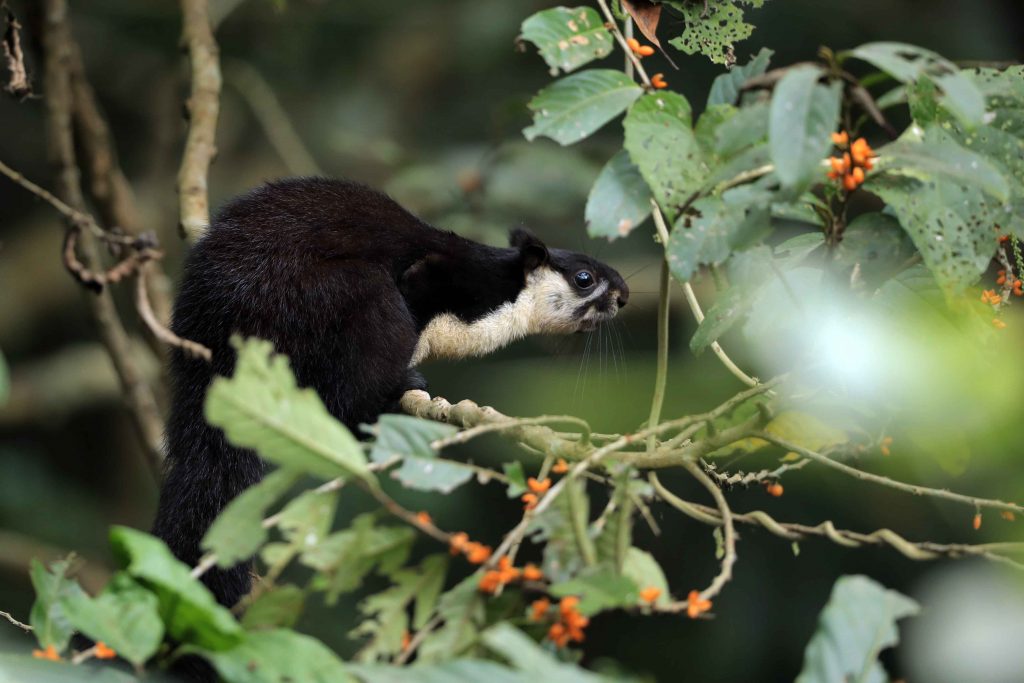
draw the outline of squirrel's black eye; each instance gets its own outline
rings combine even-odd
[[[594,276],[590,271],[582,270],[575,274],[574,279],[575,285],[581,289],[588,289],[594,286],[596,282]]]

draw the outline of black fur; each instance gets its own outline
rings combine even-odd
[[[356,434],[359,423],[374,423],[408,388],[424,388],[423,377],[408,367],[421,330],[436,314],[450,312],[469,322],[517,296],[530,269],[549,262],[570,280],[580,267],[612,280],[624,305],[629,290],[615,271],[583,255],[549,249],[527,231],[514,231],[510,248],[488,247],[427,225],[382,194],[357,183],[309,177],[268,184],[228,203],[190,254],[174,311],[172,330],[213,350],[211,365],[175,351],[172,359],[173,403],[167,429],[168,460],[154,530],[181,560],[193,566],[200,558],[199,542],[211,522],[233,497],[262,478],[265,464],[252,451],[233,447],[203,419],[203,400],[213,375],[230,375],[236,357],[228,339],[234,334],[264,338],[289,357],[299,384],[316,389],[330,412]],[[250,562],[231,569],[207,571],[203,580],[223,605],[234,605],[250,588]]]

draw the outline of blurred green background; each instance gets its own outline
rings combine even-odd
[[[213,206],[267,179],[314,171],[379,185],[429,221],[482,241],[501,243],[510,227],[528,225],[554,246],[588,251],[628,275],[633,297],[615,326],[585,337],[528,340],[486,359],[425,367],[433,391],[454,400],[467,397],[515,415],[573,413],[605,432],[633,430],[647,418],[652,385],[658,252],[647,227],[612,245],[587,240],[582,218],[586,192],[622,135],[616,124],[583,144],[565,150],[548,141],[526,144],[519,131],[529,122],[525,102],[551,79],[534,51],[515,49],[519,23],[548,2],[493,0],[419,0],[415,2],[230,0],[211,4],[226,17],[218,30],[225,77],[217,156],[209,181]],[[24,568],[30,556],[74,549],[100,567],[109,562],[105,537],[111,523],[148,528],[157,495],[79,289],[58,260],[62,228],[55,213],[9,182],[0,183],[0,346],[12,368],[12,401],[0,410],[0,608],[26,618],[32,595]],[[918,681],[1021,681],[1013,648],[1024,624],[1020,575],[979,563],[914,563],[886,548],[849,550],[811,539],[794,549],[764,532],[743,528],[735,579],[716,602],[713,621],[607,615],[595,619],[583,649],[588,664],[614,659],[624,669],[667,681],[787,681],[798,673],[802,652],[836,576],[860,572],[926,601],[926,614],[907,627],[909,642],[895,668]],[[186,85],[177,3],[148,0],[71,2],[74,32],[82,46],[89,75],[115,131],[120,157],[146,219],[169,253],[166,266],[173,279],[179,275],[183,246],[176,236],[175,176],[185,129],[181,114]],[[775,66],[813,58],[820,45],[842,48],[880,39],[922,44],[954,60],[1024,59],[1024,5],[1018,1],[773,0],[747,16],[758,30],[736,49],[741,61],[764,45],[775,50]],[[777,518],[814,524],[825,519],[862,532],[889,526],[912,539],[973,542],[1021,538],[1017,528],[989,513],[980,532],[971,531],[971,511],[913,499],[809,468],[786,478],[786,496],[770,500],[760,488],[731,494],[736,509],[767,508]],[[1024,480],[1017,465],[1024,429],[1011,391],[1000,433],[977,443],[955,477],[932,458],[895,457],[870,464],[875,471],[979,495],[1016,500]],[[666,416],[706,409],[740,388],[710,354],[694,359],[685,343],[695,326],[677,290],[673,307],[671,371]],[[704,584],[717,569],[711,530],[655,505],[662,536],[655,538],[640,520],[636,534],[664,565],[677,595]],[[400,494],[413,509],[429,509],[439,525],[493,542],[518,519],[519,505],[493,485],[463,488],[446,498]],[[0,99],[0,159],[47,187],[53,184],[46,161],[41,100]],[[657,56],[649,60],[700,109],[717,68],[698,57],[678,56],[674,72]],[[302,626],[347,655],[357,646],[345,636],[354,621],[355,596],[333,610],[311,609]],[[492,438],[464,448],[460,455],[487,463],[521,454]],[[0,623],[0,647],[28,647],[21,633]],[[693,483],[669,475],[666,480],[692,499],[705,500]],[[738,335],[729,348],[742,363],[755,363]],[[11,7],[29,24],[32,1],[12,0]],[[129,323],[138,332],[126,291],[118,294]],[[353,497],[342,513],[351,514],[369,502]],[[742,463],[751,469],[772,459],[759,455]]]

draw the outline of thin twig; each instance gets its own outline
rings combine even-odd
[[[708,587],[702,591],[700,595],[704,599],[709,600],[718,595],[727,582],[732,579],[732,570],[737,558],[735,547],[736,535],[731,510],[721,490],[703,471],[695,462],[687,462],[682,466],[705,487],[715,500],[721,520],[723,529],[723,535],[724,555],[721,562],[721,570]],[[682,609],[686,607],[684,602]]]
[[[655,384],[647,427],[654,427],[660,422],[667,383],[669,339],[671,276],[667,260],[663,259],[661,264],[660,273],[657,327],[657,352]],[[647,440],[647,453],[652,455],[656,447],[656,436],[652,433]]]
[[[147,268],[143,267],[136,278],[136,306],[141,318],[156,338],[168,345],[178,347],[194,358],[200,358],[208,362],[212,362],[212,353],[210,349],[200,343],[179,337],[161,323],[151,307],[147,286]]]
[[[183,237],[194,243],[206,230],[209,223],[208,174],[210,165],[216,154],[215,137],[219,111],[219,100],[222,82],[219,63],[219,49],[214,38],[208,11],[207,0],[181,0],[183,20],[183,43],[187,46],[191,70],[191,93],[186,104],[189,116],[189,129],[178,177],[179,207],[179,226]]]
[[[836,469],[852,477],[916,495],[936,498],[967,505],[976,508],[987,507],[1019,513],[1024,513],[1024,506],[1013,503],[964,495],[946,490],[931,488],[910,484],[861,470],[794,443],[788,441],[768,432],[758,431],[750,434],[751,438],[760,438],[814,461]]]
[[[10,623],[26,632],[31,632],[33,629],[33,627],[20,621],[15,618],[9,613],[5,611],[0,610],[0,616],[6,619]]]

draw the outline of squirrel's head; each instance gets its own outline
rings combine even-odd
[[[525,292],[530,294],[534,305],[534,321],[537,332],[556,333],[592,331],[601,323],[614,317],[620,308],[626,305],[629,295],[629,289],[622,277],[612,268],[584,254],[558,249],[550,249],[530,231],[523,229],[512,230],[510,245],[519,250],[526,276]]]

